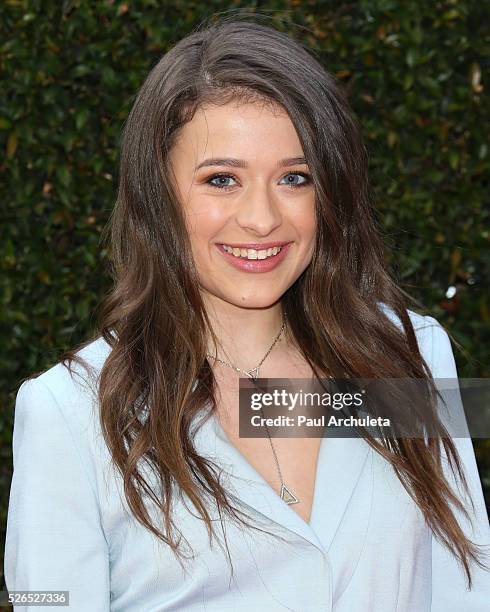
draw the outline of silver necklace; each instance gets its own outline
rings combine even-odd
[[[270,353],[284,331],[286,324],[286,318],[283,312],[283,322],[280,330],[275,339],[258,365],[254,368],[250,370],[245,370],[218,358],[208,353],[205,355],[224,365],[231,368],[236,371],[244,374],[255,382],[259,377],[259,369],[262,364]],[[276,452],[270,435],[268,426],[265,425],[271,447],[275,461],[281,484],[280,495],[281,499],[287,503],[288,505],[298,503],[300,500],[283,481],[282,474]],[[262,406],[260,409],[263,416]]]

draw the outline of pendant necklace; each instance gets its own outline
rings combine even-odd
[[[250,370],[245,370],[218,358],[206,352],[206,356],[211,358],[225,366],[229,367],[238,372],[244,374],[251,379],[255,383],[259,377],[259,371],[260,367],[272,350],[284,331],[286,324],[286,318],[284,312],[282,316],[283,322],[281,328],[275,339],[262,359],[256,367]],[[276,452],[270,435],[268,426],[264,422],[267,433],[275,461],[281,484],[280,495],[281,499],[288,505],[298,503],[300,500],[284,482],[282,477],[282,473],[280,467]],[[260,408],[263,417],[262,406],[261,408]]]

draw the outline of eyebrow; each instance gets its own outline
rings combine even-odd
[[[223,166],[243,168],[247,168],[248,164],[243,160],[232,158],[210,158],[201,162],[195,169],[197,170],[203,167],[210,166]],[[305,157],[294,157],[290,158],[281,159],[277,164],[277,168],[305,164],[307,164]]]

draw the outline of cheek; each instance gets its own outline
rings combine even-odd
[[[291,219],[301,238],[307,240],[313,238],[316,232],[316,215],[315,208],[308,203],[300,210],[291,218]]]
[[[295,215],[292,221],[295,225],[298,237],[301,243],[302,260],[310,262],[315,248],[317,225],[315,205],[310,202],[305,202],[305,207]]]
[[[186,215],[186,222],[193,255],[196,263],[203,265],[209,259],[212,249],[216,248],[214,243],[219,241],[219,238],[223,236],[223,228],[226,224],[227,219],[221,210],[215,206],[209,205],[201,201],[198,205],[189,206]]]
[[[209,239],[221,229],[224,223],[224,214],[216,206],[206,205],[205,200],[198,203],[190,203],[186,211],[186,221],[189,232],[192,236],[198,237],[200,240]]]

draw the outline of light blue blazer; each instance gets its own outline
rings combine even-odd
[[[282,536],[282,540],[264,533],[225,523],[234,570],[232,579],[226,557],[214,540],[211,548],[204,523],[181,496],[175,506],[176,522],[195,553],[183,570],[169,548],[144,529],[130,514],[125,501],[120,477],[112,465],[98,425],[97,404],[88,388],[58,363],[39,377],[23,383],[17,394],[13,439],[14,471],[10,494],[5,561],[7,590],[69,590],[71,612],[249,611],[348,612],[488,612],[490,608],[490,573],[473,566],[474,589],[468,592],[463,571],[446,548],[434,538],[421,513],[398,480],[390,464],[360,438],[323,438],[320,450],[311,518],[309,524],[287,505],[228,440],[217,419],[213,417],[198,431],[195,441],[198,451],[219,463],[225,471],[227,489],[258,526]],[[409,311],[421,350],[435,378],[454,378],[458,375],[448,335],[434,318]],[[471,439],[456,438],[475,504],[473,529],[460,515],[460,524],[475,542],[490,546],[490,529]],[[110,349],[101,337],[82,350],[81,355],[99,370]],[[14,610],[35,612],[39,607],[17,606]]]

